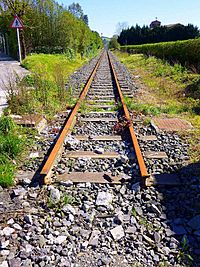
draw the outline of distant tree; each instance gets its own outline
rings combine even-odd
[[[152,29],[148,26],[146,26],[140,27],[140,26],[136,24],[136,26],[133,26],[129,28],[125,29],[122,30],[118,38],[118,42],[122,45],[130,45],[139,44],[152,43],[170,41],[185,40],[195,38],[200,36],[199,28],[191,24],[189,24],[185,26],[181,24],[177,24],[170,26],[166,26],[156,27]]]
[[[83,21],[81,16],[85,16],[78,5],[79,15],[77,10],[76,17],[68,11],[68,9],[63,7],[53,0],[0,0],[0,30],[3,34],[7,34],[9,43],[9,48],[12,56],[16,57],[17,53],[17,47],[16,32],[14,29],[10,29],[10,25],[14,14],[17,14],[22,20],[25,26],[25,29],[20,31],[23,56],[25,57],[26,53],[34,52],[53,53],[57,53],[70,52],[71,54],[80,53],[83,55],[95,52],[103,45],[102,41],[98,33],[91,31],[89,27]],[[85,17],[85,22],[87,22],[87,17]]]
[[[68,11],[72,14],[77,18],[80,19],[87,25],[89,25],[88,15],[87,17],[86,13],[85,15],[82,8],[80,4],[78,3],[72,3],[70,6],[69,4]]]
[[[120,44],[118,43],[117,38],[116,36],[113,36],[110,41],[108,46],[110,50],[111,49],[116,49],[117,51],[120,47]]]
[[[128,23],[126,22],[119,22],[116,26],[116,31],[115,31],[118,36],[119,36],[122,31],[123,30],[128,28]]]
[[[72,4],[68,6],[68,11],[72,14],[79,19],[83,18],[84,14],[82,8],[79,3],[72,3]]]
[[[87,15],[84,15],[82,19],[87,26],[89,25],[89,20]]]

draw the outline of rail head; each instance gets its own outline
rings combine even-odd
[[[72,111],[63,128],[61,132],[59,137],[53,147],[49,155],[40,172],[40,176],[42,179],[44,184],[48,184],[50,181],[51,172],[58,155],[63,145],[66,136],[69,132],[70,130],[79,108],[81,104],[85,98],[98,68],[103,57],[105,53],[105,51],[103,51],[100,56],[100,57],[90,75],[81,93],[79,98]]]
[[[142,178],[145,179],[150,176],[148,173],[144,160],[139,144],[135,133],[134,130],[133,125],[131,121],[131,117],[128,109],[125,103],[123,95],[122,90],[119,83],[115,69],[110,56],[109,52],[106,53],[108,53],[108,57],[112,72],[118,91],[122,105],[124,113],[125,116],[127,120],[131,122],[129,126],[129,130],[131,138],[132,143],[135,151],[138,163],[140,169],[140,173]]]

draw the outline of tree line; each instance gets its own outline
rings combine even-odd
[[[120,34],[118,38],[118,42],[122,45],[133,45],[151,43],[163,42],[172,41],[183,40],[192,39],[200,36],[199,28],[191,24],[189,24],[186,26],[179,24],[177,24],[173,26],[162,26],[153,28],[153,29],[148,26],[146,26],[140,27],[139,25],[133,26],[127,29],[123,29]]]
[[[88,23],[88,17],[84,14],[80,5],[75,3],[71,4],[68,8],[62,6],[53,0],[2,0],[0,4],[0,31],[8,36],[10,54],[16,57],[17,51],[16,31],[10,28],[11,21],[16,13],[23,22],[25,29],[20,31],[22,51],[23,57],[32,52],[55,53],[79,53],[82,55],[93,53],[102,46],[102,41],[98,33],[90,30]]]

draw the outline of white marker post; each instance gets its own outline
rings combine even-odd
[[[18,16],[16,15],[15,15],[10,27],[12,28],[16,28],[17,32],[17,38],[18,46],[19,58],[20,64],[22,64],[22,60],[21,49],[20,38],[19,29],[24,29],[24,26],[22,22]]]
[[[21,49],[20,39],[19,32],[19,28],[17,28],[17,33],[18,47],[19,56],[20,66],[22,64],[22,60]]]

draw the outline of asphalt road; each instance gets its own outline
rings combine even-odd
[[[18,77],[22,77],[30,72],[20,66],[19,62],[5,55],[0,52],[0,115],[1,117],[2,112],[5,107],[7,107],[7,100],[6,95],[8,94],[8,90],[9,86],[8,86],[10,81],[15,82],[16,78],[16,75],[20,76]]]

